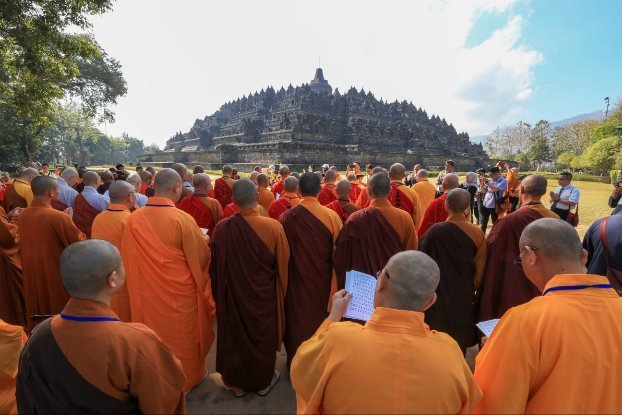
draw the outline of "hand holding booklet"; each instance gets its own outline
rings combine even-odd
[[[493,320],[489,320],[478,323],[476,325],[478,328],[485,336],[490,337],[490,336],[500,319],[491,319]]]
[[[345,290],[353,294],[344,317],[359,320],[366,321],[370,319],[374,309],[374,297],[376,284],[376,280],[373,276],[357,271],[353,270],[346,273]]]

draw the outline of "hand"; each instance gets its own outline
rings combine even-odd
[[[555,193],[556,192],[551,191],[549,195],[550,195],[550,198],[554,201],[558,201],[559,197],[560,196]]]
[[[18,207],[16,207],[8,213],[7,218],[12,222],[17,219],[18,216],[22,213],[23,209],[24,208]]]
[[[614,188],[612,195],[615,199],[619,198],[622,194],[622,187],[620,186],[618,186]]]
[[[63,209],[63,213],[67,214],[72,220],[73,218],[73,209],[70,207],[69,207],[64,210]]]
[[[348,292],[344,289],[342,289],[334,294],[332,301],[332,307],[328,319],[336,322],[340,321],[347,310],[348,305],[351,298],[352,298],[352,294]]]

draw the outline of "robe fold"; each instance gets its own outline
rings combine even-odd
[[[276,199],[278,194],[279,198],[283,193],[284,189],[284,182],[285,178],[283,178],[271,186],[271,191],[275,199]]]
[[[93,222],[95,218],[100,212],[100,211],[91,206],[86,200],[82,194],[80,194],[75,198],[73,212],[73,220],[78,229],[85,234],[87,238],[91,238],[91,234]]]
[[[4,197],[4,208],[7,213],[11,212],[14,209],[18,207],[25,208],[29,206],[26,199],[17,193],[15,189],[15,183],[10,183],[12,184],[7,185]]]
[[[487,239],[488,253],[487,264],[480,289],[477,294],[477,313],[478,321],[482,321],[499,318],[509,309],[527,302],[540,295],[540,291],[536,287],[514,263],[520,253],[519,244],[520,237],[525,227],[534,221],[546,217],[559,217],[541,204],[524,205],[516,211],[506,216],[494,225]]]
[[[322,207],[315,198],[305,197],[302,202],[282,215],[281,220],[290,248],[288,287],[285,302],[286,328],[284,341],[287,353],[287,361],[289,366],[300,344],[310,338],[328,315],[328,307],[337,285],[333,265],[335,243],[342,227],[341,221],[334,212]]]
[[[258,187],[258,196],[257,200],[259,205],[260,205],[267,211],[269,208],[271,203],[275,200],[275,196],[273,195],[271,191],[266,188],[262,187]]]
[[[422,215],[420,211],[417,195],[412,189],[400,182],[391,182],[390,191],[388,198],[392,205],[407,212],[412,218],[416,228],[418,228]]]
[[[421,240],[419,249],[430,256],[438,265],[440,269],[440,282],[436,291],[438,300],[425,313],[425,320],[431,329],[447,333],[457,342],[464,353],[466,349],[477,342],[476,321],[474,302],[475,292],[486,262],[486,243],[484,235],[480,228],[470,223],[463,217],[457,217],[453,214],[447,221],[436,224],[431,227]]]
[[[354,204],[357,200],[362,190],[362,189],[358,184],[354,182],[350,182],[351,187],[351,191],[349,197],[350,201]]]
[[[419,202],[421,214],[419,220],[418,229],[421,225],[425,212],[436,196],[436,188],[433,183],[426,179],[421,179],[412,186],[412,190],[417,194]]]
[[[280,349],[285,326],[284,301],[287,289],[289,252],[286,236],[280,223],[271,219],[260,217],[254,209],[241,209],[239,213],[222,221],[217,225],[211,242],[213,286],[217,307],[218,328],[216,362],[216,370],[221,374],[225,383],[249,391],[260,391],[270,384],[275,369],[276,351]]]
[[[130,216],[125,227],[121,251],[122,257],[134,259],[125,262],[126,280],[130,302],[132,321],[145,324],[153,330],[181,361],[186,377],[184,387],[186,391],[199,383],[207,372],[206,357],[214,338],[212,327],[215,310],[209,273],[210,254],[207,242],[191,216],[175,207],[171,200],[161,197],[152,197],[146,206],[133,212]]]
[[[211,237],[214,228],[223,215],[222,207],[220,205],[217,200],[201,195],[192,195],[185,198],[180,204],[179,208],[187,213],[194,218],[197,224],[201,228],[208,229],[208,235]]]
[[[31,330],[39,321],[30,318],[35,315],[50,315],[59,313],[68,301],[69,296],[63,285],[60,273],[60,257],[63,250],[73,243],[85,239],[85,235],[77,228],[69,216],[50,207],[42,201],[35,199],[30,207],[25,209],[18,217],[18,225],[20,237],[20,249],[22,262],[23,284],[28,325]],[[32,249],[38,246],[42,249]]]
[[[22,327],[8,324],[0,319],[0,414],[18,414],[15,395],[16,389],[16,380],[18,369],[19,356],[27,337]]]
[[[272,202],[268,210],[268,214],[272,219],[279,220],[280,216],[285,212],[295,206],[300,202],[300,198],[296,194],[288,193],[284,193],[279,199]]]
[[[235,181],[227,176],[223,176],[223,177],[216,179],[214,185],[214,197],[220,204],[223,210],[228,205],[233,202],[232,197],[232,188]]]
[[[232,216],[236,213],[238,212],[238,207],[235,203],[231,203],[223,210],[223,214],[221,219],[224,219]],[[258,204],[255,208],[259,215],[263,217],[269,217],[267,210],[265,210],[262,206]]]
[[[345,223],[352,213],[353,213],[361,209],[349,201],[338,199],[325,206],[335,212],[336,212],[342,221],[342,223]]]
[[[355,203],[356,206],[360,208],[364,208],[368,207],[371,201],[371,199],[369,195],[369,189],[365,187],[360,193]]]
[[[18,229],[16,225],[10,223],[3,209],[0,206],[0,319],[8,323],[25,327],[27,323],[25,311],[25,306],[23,290],[23,279],[19,246]]]
[[[325,206],[333,201],[338,199],[336,192],[336,185],[331,183],[323,186],[317,199],[321,205]]]
[[[385,199],[373,199],[369,207],[353,213],[345,224],[336,243],[336,250],[334,258],[334,265],[339,289],[344,288],[345,284],[345,275],[347,271],[354,270],[373,275],[382,270],[390,258],[398,252],[417,249],[417,234],[411,217],[404,211],[391,206],[389,201]]]
[[[69,206],[59,200],[52,200],[52,202],[51,204],[53,208],[61,212],[68,208]]]
[[[418,229],[418,235],[421,239],[423,236],[432,225],[445,221],[448,217],[448,214],[445,208],[445,202],[447,194],[445,193],[432,201],[426,210],[421,221],[421,225]]]

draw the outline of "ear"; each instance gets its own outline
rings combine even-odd
[[[377,284],[376,290],[379,292],[383,291],[387,289],[387,284],[388,279],[382,275],[385,275],[383,274],[378,278],[377,282],[376,286]]]
[[[588,251],[585,249],[583,249],[582,252],[581,262],[584,268],[585,267],[586,267],[587,262],[588,258]]]
[[[108,276],[106,279],[106,283],[108,287],[114,289],[118,287],[119,285],[119,277],[116,271],[112,271]]]
[[[426,305],[422,308],[421,312],[423,312],[430,308],[436,301],[437,299],[437,295],[435,291],[432,296],[430,298]]]

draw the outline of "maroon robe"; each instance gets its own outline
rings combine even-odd
[[[390,188],[390,192],[388,196],[388,199],[393,206],[397,208],[401,209],[405,211],[412,216],[414,212],[415,208],[413,205],[411,200],[399,190],[399,186],[404,186],[403,184],[399,184],[391,183]]]
[[[524,207],[499,220],[493,227],[487,239],[488,253],[487,265],[478,294],[478,309],[477,313],[478,321],[483,321],[501,317],[508,309],[527,302],[541,294],[537,288],[514,263],[520,252],[519,247],[520,236],[527,225],[543,217],[540,213],[533,209]]]
[[[13,183],[7,185],[4,197],[4,208],[7,213],[11,212],[14,209],[18,207],[25,208],[27,207],[27,200],[17,193]]]
[[[330,298],[333,264],[332,260],[333,252],[333,236],[323,223],[304,206],[298,205],[287,211],[280,217],[290,246],[289,277],[285,304],[286,326],[284,341],[287,352],[287,363],[289,367],[298,347],[312,336],[328,315],[327,308]]]
[[[429,255],[438,265],[440,269],[440,281],[436,291],[438,300],[425,313],[425,321],[431,329],[447,333],[459,344],[464,353],[468,347],[476,343],[476,328],[474,300],[475,286],[474,282],[475,266],[475,258],[478,248],[471,238],[454,223],[446,221],[434,225],[429,229],[420,241],[419,250]]]
[[[345,275],[347,271],[354,270],[373,275],[382,270],[390,258],[395,254],[402,251],[400,237],[383,215],[378,208],[370,207],[354,212],[345,224],[337,240],[334,261],[334,265],[339,289],[343,289],[345,285]]]
[[[63,211],[69,207],[69,206],[65,204],[59,200],[52,200],[51,205],[54,209],[61,211]]]
[[[278,338],[276,298],[275,258],[273,254],[241,215],[237,214],[222,220],[216,225],[211,242],[212,258],[210,272],[212,279],[212,290],[216,304],[218,326],[216,364],[216,371],[220,373],[226,383],[250,391],[258,391],[270,384],[275,368],[277,344],[274,340]]]
[[[337,187],[333,184],[326,184],[321,190],[318,196],[318,201],[321,205],[325,206],[332,202],[332,201],[337,200],[337,197],[335,193],[335,187]]]
[[[90,239],[91,237],[91,231],[93,222],[95,217],[101,212],[91,206],[86,200],[82,194],[78,194],[75,199],[74,203],[74,207],[73,220],[77,228],[81,231]]]

